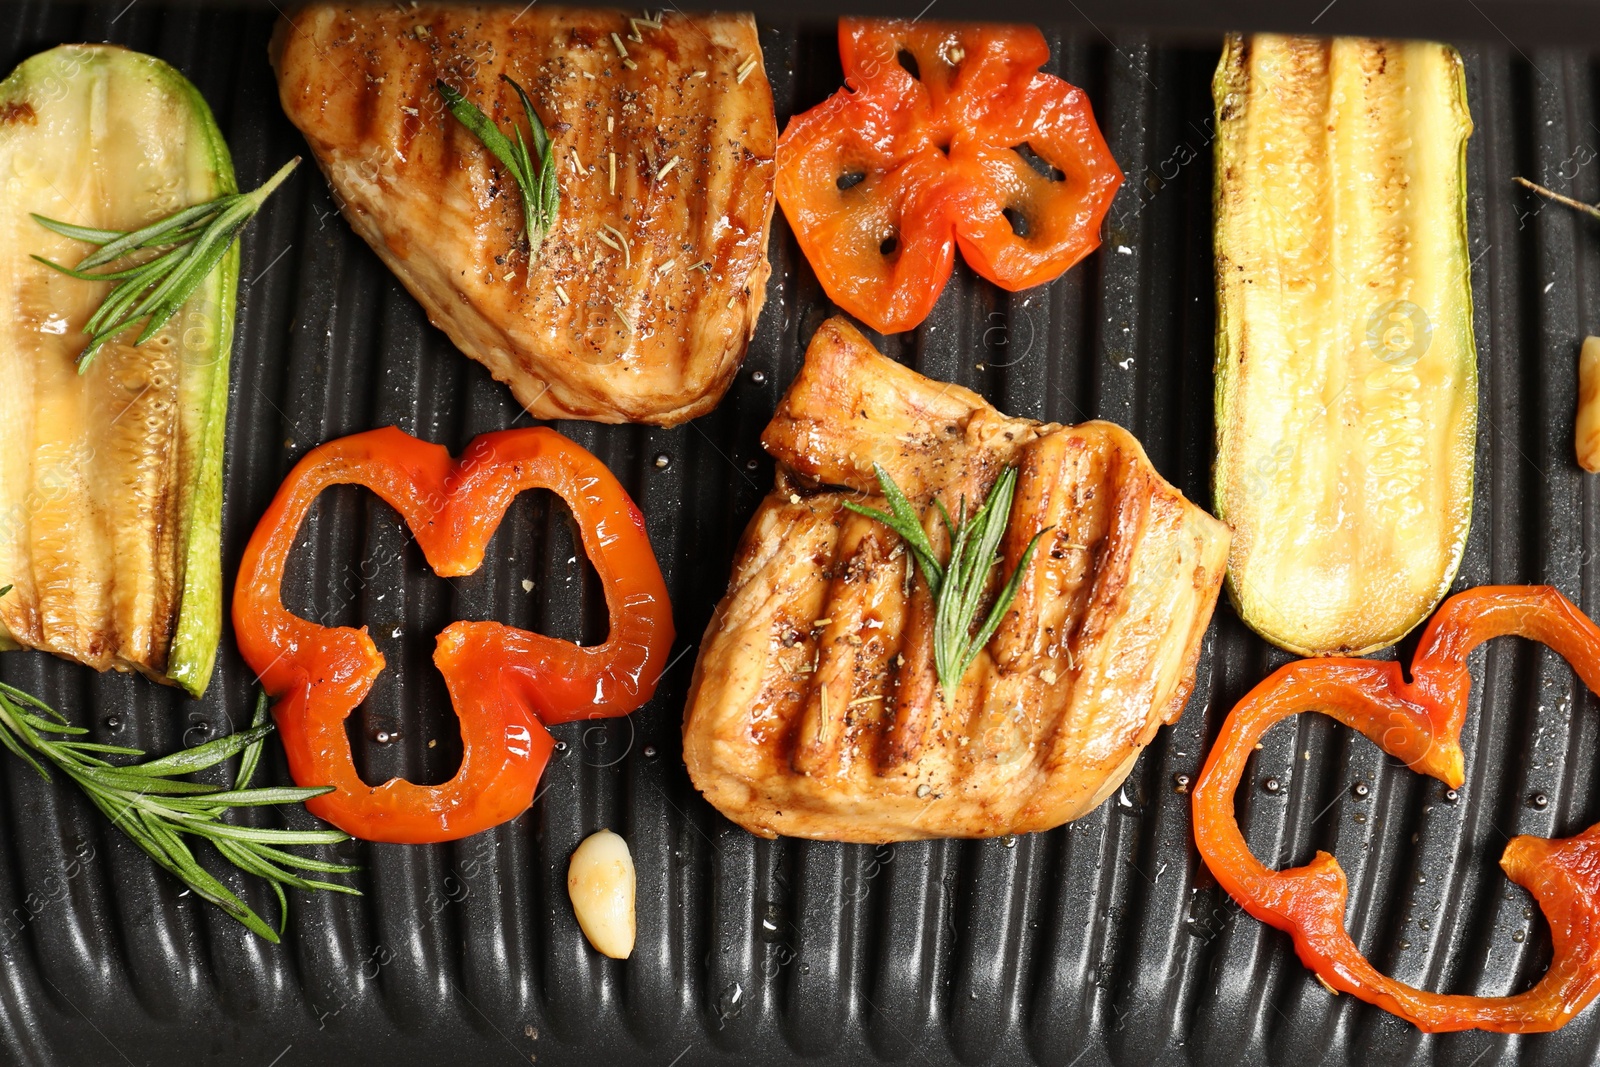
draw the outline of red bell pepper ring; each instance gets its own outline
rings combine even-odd
[[[896,20],[841,19],[839,45],[846,87],[789,122],[779,142],[775,193],[803,251],[831,301],[882,333],[910,330],[927,318],[951,272],[956,245],[974,271],[1005,289],[1018,290],[1053,280],[1098,246],[1100,224],[1122,179],[1082,91],[1038,69],[1049,59],[1049,47],[1036,27]]]
[[[357,837],[386,842],[437,842],[465,837],[509,820],[528,808],[554,743],[544,724],[628,714],[651,698],[675,634],[666,589],[645,531],[643,517],[616,479],[599,460],[563,436],[544,428],[510,430],[478,436],[457,462],[440,446],[422,442],[393,427],[348,436],[315,448],[296,465],[265,512],[243,555],[233,606],[233,623],[241,652],[275,702],[274,713],[296,783],[335,786],[306,805],[314,814]],[[475,572],[510,502],[524,489],[550,488],[568,504],[605,593],[611,628],[606,642],[588,648],[493,622],[455,621],[439,635],[434,657],[460,721],[463,749],[460,771],[447,783],[426,787],[396,778],[374,788],[361,781],[343,723],[364,698],[386,662],[364,628],[322,626],[289,613],[280,600],[284,566],[306,513],[322,490],[335,484],[363,484],[402,514],[434,572],[447,578]]]
[[[1600,629],[1552,587],[1491,586],[1470,590],[1448,599],[1422,635],[1408,684],[1397,662],[1331,658],[1290,663],[1262,682],[1232,710],[1209,754],[1193,798],[1197,847],[1220,884],[1252,915],[1291,934],[1299,958],[1332,991],[1346,992],[1402,1017],[1428,1033],[1478,1028],[1509,1033],[1547,1032],[1561,1027],[1600,993],[1600,824],[1561,841],[1522,835],[1511,840],[1500,861],[1506,875],[1535,896],[1551,928],[1554,954],[1545,976],[1530,990],[1507,997],[1482,997],[1429,993],[1381,974],[1362,955],[1343,928],[1348,882],[1334,857],[1322,851],[1306,866],[1275,872],[1253,857],[1233,814],[1236,787],[1258,739],[1275,723],[1306,710],[1327,714],[1366,735],[1387,752],[1456,789],[1464,780],[1464,757],[1458,741],[1472,684],[1466,661],[1470,651],[1491,637],[1513,634],[1540,641],[1563,656],[1592,691],[1600,692]]]

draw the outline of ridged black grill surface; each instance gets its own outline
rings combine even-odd
[[[160,873],[65,784],[43,784],[11,757],[0,759],[0,1046],[14,1064],[291,1064],[864,1062],[1109,1064],[1590,1063],[1600,1056],[1600,1014],[1592,1010],[1553,1037],[1427,1036],[1349,997],[1331,998],[1297,962],[1286,937],[1239,913],[1198,863],[1176,775],[1191,775],[1231,703],[1281,660],[1220,607],[1185,717],[1158,735],[1118,795],[1074,825],[1013,840],[864,847],[753,838],[718,815],[691,788],[680,758],[679,724],[695,646],[725,582],[736,539],[772,477],[756,439],[829,307],[778,216],[768,303],[744,369],[717,411],[677,430],[557,424],[611,466],[641,506],[674,597],[678,654],[650,705],[627,721],[555,729],[564,744],[530,813],[490,833],[441,847],[347,845],[336,851],[365,865],[362,898],[294,896],[283,946],[263,943]],[[1298,863],[1331,849],[1350,876],[1352,935],[1386,973],[1439,990],[1498,994],[1527,988],[1549,960],[1548,935],[1530,900],[1495,865],[1510,834],[1570,834],[1600,818],[1600,714],[1554,654],[1503,640],[1479,655],[1460,800],[1326,719],[1310,715],[1271,732],[1240,794],[1250,844],[1268,863]],[[923,329],[882,342],[893,357],[982,392],[1010,414],[1055,420],[1112,419],[1138,434],[1158,468],[1197,502],[1209,503],[1213,327],[1209,81],[1217,46],[1165,48],[1138,37],[1051,33],[1055,71],[1086,89],[1126,174],[1101,251],[1049,288],[1009,297],[961,268]],[[1468,152],[1475,325],[1482,371],[1477,493],[1460,587],[1492,582],[1551,581],[1593,613],[1600,608],[1600,490],[1571,460],[1576,346],[1600,321],[1600,227],[1512,187],[1521,173],[1588,200],[1600,199],[1596,68],[1585,54],[1465,47],[1474,133]],[[224,569],[230,581],[246,538],[289,466],[317,441],[389,423],[459,451],[476,433],[527,423],[507,391],[453,348],[344,222],[309,164],[264,209],[245,242],[229,424]],[[480,574],[449,582],[431,576],[398,518],[362,491],[328,493],[305,528],[287,588],[290,607],[317,619],[369,625],[391,665],[350,727],[364,774],[443,780],[460,754],[448,702],[430,661],[434,634],[453,618],[496,618],[571,639],[604,634],[604,608],[558,507],[530,494],[511,511]],[[0,57],[6,67],[61,41],[110,39],[169,59],[199,85],[229,137],[242,186],[253,187],[304,144],[280,112],[265,53],[273,11],[212,11],[116,1],[88,7],[41,3],[0,9]],[[4,656],[0,672],[108,739],[165,752],[246,723],[254,691],[228,634],[209,695],[198,704],[130,676],[98,675],[34,652]],[[577,930],[564,889],[567,856],[584,835],[605,825],[629,837],[639,875],[639,945],[626,965],[598,958]],[[832,27],[765,24],[761,34],[781,120],[831,93],[840,78]],[[274,741],[268,773],[288,780]]]

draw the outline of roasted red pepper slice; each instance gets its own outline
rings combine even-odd
[[[1532,989],[1509,997],[1480,997],[1429,993],[1378,973],[1362,955],[1343,928],[1347,894],[1346,877],[1334,857],[1322,851],[1306,866],[1275,872],[1253,857],[1233,813],[1236,787],[1257,741],[1271,725],[1301,712],[1318,710],[1359,731],[1412,768],[1459,788],[1465,777],[1459,738],[1471,686],[1467,654],[1490,637],[1513,634],[1543,642],[1564,657],[1592,691],[1600,692],[1600,629],[1552,587],[1480,587],[1451,597],[1434,617],[1421,638],[1408,684],[1398,663],[1356,659],[1303,660],[1281,668],[1255,688],[1230,713],[1208,757],[1193,797],[1197,847],[1219,883],[1252,915],[1290,933],[1299,957],[1330,990],[1347,992],[1404,1018],[1428,1033],[1477,1028],[1514,1034],[1557,1030],[1600,993],[1600,825],[1561,841],[1519,835],[1508,844],[1500,863],[1506,874],[1536,897],[1550,925],[1554,952],[1547,973]]]
[[[1038,69],[1050,56],[1042,34],[1034,27],[891,20],[842,19],[838,32],[846,88],[790,121],[780,141],[776,194],[803,251],[833,302],[882,333],[912,329],[927,317],[950,273],[956,243],[975,272],[1012,291],[1055,279],[1099,244],[1099,226],[1122,179],[1082,91]]]
[[[336,787],[306,804],[313,813],[356,837],[389,842],[431,842],[462,838],[513,818],[529,806],[554,742],[542,724],[627,714],[651,698],[674,636],[668,596],[639,512],[616,479],[599,460],[566,438],[543,427],[483,434],[455,461],[443,447],[425,443],[391,427],[342,438],[315,448],[296,465],[265,512],[243,555],[233,606],[233,623],[241,652],[275,702],[274,713],[296,783]],[[460,722],[463,750],[460,772],[444,785],[423,786],[397,779],[371,788],[356,773],[344,720],[364,699],[385,661],[364,628],[326,627],[292,615],[282,604],[280,590],[285,564],[308,508],[324,489],[335,484],[363,484],[401,513],[434,571],[448,578],[474,572],[509,503],[524,489],[550,488],[568,504],[605,593],[611,628],[604,644],[585,647],[492,622],[458,621],[439,634],[435,656]]]

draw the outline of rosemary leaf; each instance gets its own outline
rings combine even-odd
[[[312,893],[316,889],[325,889],[331,893],[359,893],[354,889],[332,881],[325,881],[304,877],[263,858],[258,850],[243,849],[232,841],[216,841],[219,853],[223,854],[240,869],[262,878],[267,878],[275,884]]]
[[[191,773],[208,768],[231,757],[272,732],[273,728],[270,724],[263,724],[241,732],[219,738],[165,757],[127,768],[126,773],[157,777]]]
[[[243,750],[234,785],[235,790],[241,790],[248,787],[258,767],[264,746],[263,736]],[[257,699],[250,728],[254,730],[268,724],[270,703],[265,690],[258,690]]]
[[[268,882],[276,898],[279,911],[279,925],[276,933],[280,938],[287,920],[288,910],[287,896],[279,880],[274,879]]]
[[[36,214],[30,214],[34,220],[52,231],[68,238],[98,245],[103,245],[125,236],[121,231],[107,230],[78,226],[49,219]]]
[[[141,750],[125,746],[89,742],[73,741],[59,741],[60,748],[81,752],[93,752],[137,757],[141,754]]]
[[[331,790],[327,787],[250,787],[250,782],[258,766],[265,736],[275,728],[268,720],[265,694],[258,700],[251,728],[166,757],[126,766],[114,766],[96,754],[142,758],[142,750],[75,739],[87,732],[35,697],[0,682],[0,743],[49,779],[48,765],[74,781],[101,812],[159,866],[178,878],[194,892],[266,940],[277,942],[280,935],[196,859],[185,837],[204,837],[235,869],[268,879],[284,915],[287,902],[282,885],[306,891],[322,890],[360,894],[354,887],[302,877],[287,867],[323,874],[348,874],[358,868],[299,856],[282,850],[286,846],[333,844],[349,839],[342,831],[263,828],[224,822],[226,812],[235,808],[298,803]],[[208,768],[242,752],[241,764],[231,786],[191,782],[177,777]]]
[[[166,239],[217,214],[223,206],[240,194],[226,194],[218,199],[180,210],[138,230],[127,233],[118,233],[114,239],[104,242],[92,241],[101,245],[100,250],[87,256],[79,266],[86,269],[109,263],[139,248],[171,243]],[[48,228],[60,230],[51,221],[36,217],[37,221]]]
[[[182,209],[138,230],[128,232],[82,227],[32,214],[34,221],[55,233],[100,247],[71,268],[34,254],[33,259],[78,280],[116,283],[83,329],[91,338],[78,357],[78,371],[84,372],[101,346],[144,319],[145,325],[133,344],[140,345],[152,338],[213,271],[251,218],[300,161],[298,156],[282,167],[255,192],[226,194],[208,202]],[[141,262],[114,267],[123,258],[148,248],[165,248],[164,252]],[[101,266],[114,266],[110,271],[95,271]]]
[[[65,717],[37,697],[0,681],[0,693],[8,697],[17,704],[27,706],[43,712],[50,718],[59,723],[66,725],[67,721]],[[0,594],[10,591],[13,587],[9,584],[0,590]]]
[[[107,788],[119,790],[141,796],[161,797],[208,793],[217,791],[214,787],[199,783],[140,774],[133,770],[108,766],[71,768],[67,772],[75,778],[81,773]]]
[[[963,675],[997,629],[1014,600],[1039,541],[1052,527],[1041,530],[1031,538],[1008,581],[1004,584],[981,625],[973,632],[991,574],[1002,558],[997,549],[1008,525],[1017,479],[1016,467],[1007,467],[997,479],[979,510],[968,518],[964,499],[959,503],[957,516],[953,521],[946,507],[937,499],[934,503],[952,543],[948,563],[941,564],[909,499],[884,468],[873,466],[890,512],[846,501],[845,507],[882,523],[900,535],[915,556],[934,601],[935,621],[933,635],[935,667],[945,699],[952,704]]]
[[[441,80],[437,80],[436,90],[444,100],[448,109],[503,165],[513,172],[521,171],[521,162],[512,143],[477,106],[468,101],[460,92]]]
[[[207,804],[230,806],[253,806],[302,803],[306,800],[333,791],[333,786],[319,787],[261,787],[210,793],[203,798]]]
[[[123,280],[144,274],[153,276],[159,272],[161,268],[168,265],[183,255],[184,251],[181,247],[172,249],[151,260],[117,271],[96,273],[89,270],[64,267],[36,254],[30,255],[32,259],[76,279],[88,281],[100,281]],[[104,314],[105,301],[97,314]]]
[[[303,831],[260,828],[217,822],[193,828],[192,832],[215,838],[225,838],[230,840],[288,845],[336,844],[348,839],[348,835],[339,830],[307,830]]]
[[[485,114],[458,91],[441,80],[436,82],[436,88],[454,117],[465,126],[506,169],[516,183],[521,196],[525,228],[529,244],[529,261],[535,260],[545,239],[556,220],[559,200],[553,154],[554,146],[527,93],[516,81],[503,73],[500,78],[512,87],[520,101],[532,140],[532,153],[520,128],[513,126],[514,141],[506,136]]]
[[[893,514],[846,501],[846,507],[858,513],[881,522],[899,534],[913,553],[932,593],[937,596],[942,579],[943,569],[912,505],[882,465],[874,464],[875,473]],[[949,522],[947,513],[945,519],[947,526]]]
[[[977,650],[984,648],[995,632],[1015,598],[1023,576],[1041,539],[1051,527],[1046,527],[1032,537],[1019,560],[1018,565],[997,598],[988,616],[978,631],[971,639],[971,647],[975,656]]]
[[[32,713],[19,711],[19,718],[36,729],[68,736],[81,736],[89,732],[86,728],[74,726],[41,717]]]
[[[351,873],[361,870],[357,866],[333,863],[304,857],[275,848],[269,845],[259,845],[251,852],[260,858],[271,861],[279,865],[323,873]]]
[[[338,892],[353,893],[351,887],[302,877],[260,858],[255,852],[243,849],[233,842],[220,841],[215,843],[221,853],[237,866],[249,873],[269,880],[276,886],[285,885],[305,891],[323,889]]]
[[[48,781],[50,777],[48,771],[29,753],[25,751],[18,739],[10,730],[0,729],[0,742],[13,753],[28,763],[41,777]]]
[[[508,76],[502,74],[502,79],[514,89],[529,119],[534,151],[542,160],[548,155],[550,139],[545,128],[534,112],[532,103],[528,95],[520,85]]]

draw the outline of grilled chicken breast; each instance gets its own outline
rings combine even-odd
[[[535,6],[357,5],[314,3],[279,24],[272,47],[283,108],[308,141],[350,221],[461,350],[486,365],[533,416],[674,425],[713,408],[739,366],[765,296],[777,123],[752,16],[668,13],[653,21],[616,12]],[[435,85],[440,79],[462,93],[504,131],[526,128],[521,106],[503,74],[524,86],[553,139],[560,200],[558,221],[530,264],[518,187],[481,142],[446,110]]]
[[[1089,811],[1118,786],[1159,725],[1177,718],[1191,688],[1199,644],[1216,602],[1229,546],[1229,531],[1160,478],[1131,434],[1105,422],[1066,427],[1005,417],[971,391],[932,381],[879,355],[851,326],[836,318],[821,327],[762,442],[779,462],[776,483],[743,536],[730,584],[701,645],[684,725],[685,758],[693,782],[722,813],[754,833],[872,843],[940,836],[981,837],[1051,828]],[[922,512],[936,550],[948,551],[932,502],[979,501],[1007,464],[1019,468],[1016,495],[992,583],[1011,573],[1033,535],[1047,529],[994,638],[965,674],[953,706],[945,706],[932,665],[932,599],[897,533],[844,507],[847,499],[884,507],[873,465],[881,464]]]

